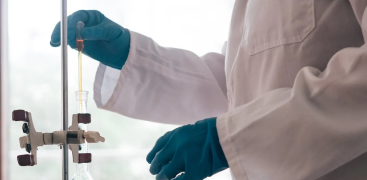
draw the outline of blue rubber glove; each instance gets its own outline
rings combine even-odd
[[[92,58],[106,65],[120,70],[125,63],[127,59],[129,53],[130,45],[130,35],[129,31],[109,19],[102,14],[98,11],[94,10],[81,10],[74,13],[68,17],[68,43],[71,48],[76,49],[76,28],[77,22],[81,21],[84,22],[85,26],[81,32],[81,35],[84,40],[84,45],[83,54],[87,55]],[[60,46],[60,21],[54,29],[51,38],[51,46],[55,47]]]
[[[229,167],[218,138],[216,126],[216,118],[212,118],[200,121],[199,121],[192,125],[185,125],[167,133],[159,139],[147,157],[147,161],[151,164],[150,171],[153,175],[157,174],[156,179],[159,180],[170,180],[174,178],[177,180],[202,180]]]

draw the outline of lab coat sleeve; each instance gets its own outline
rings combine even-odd
[[[367,45],[357,48],[347,48],[340,51],[331,58],[327,67],[323,72],[311,67],[305,67],[298,73],[293,87],[274,90],[245,105],[236,108],[222,115],[217,118],[217,125],[220,142],[233,174],[236,179],[259,180],[312,180],[317,179],[367,152]],[[350,0],[366,38],[367,32],[367,13],[365,0]]]
[[[200,57],[189,51],[178,49],[161,47],[150,38],[134,32],[130,31],[131,37],[130,52],[127,60],[121,71],[100,64],[97,70],[94,87],[94,99],[98,107],[104,109],[118,113],[132,118],[171,124],[186,124],[210,117],[215,117],[227,111],[227,105],[224,66],[224,55],[216,53],[210,53]]]

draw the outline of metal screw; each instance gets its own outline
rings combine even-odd
[[[29,132],[29,128],[27,123],[24,123],[22,127],[23,133],[28,134]]]
[[[30,144],[26,144],[26,150],[29,154],[31,151],[31,145]]]

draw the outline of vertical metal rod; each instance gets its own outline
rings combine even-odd
[[[8,123],[8,109],[9,105],[8,90],[9,81],[8,64],[8,0],[0,0],[0,28],[1,26],[0,33],[0,96],[1,94],[0,101],[0,159],[0,180],[4,180],[8,179],[9,172],[8,174],[9,169],[8,164],[9,160],[8,153],[8,141],[9,135],[8,131],[9,127],[7,121]]]
[[[63,131],[67,131],[68,129],[68,75],[67,42],[67,0],[61,0],[61,23],[60,21],[61,27],[61,38],[62,60],[62,121]],[[66,139],[62,146],[63,152],[63,157],[62,155],[63,161],[63,167],[62,174],[63,180],[68,180],[69,176],[68,165],[68,143]]]
[[[2,118],[2,102],[3,104],[1,93],[2,95],[2,67],[3,69],[2,64],[3,59],[2,56],[2,40],[3,42],[2,35],[2,27],[0,30],[0,180],[4,179],[3,176],[3,162],[2,158],[3,154],[3,149],[2,142],[3,144],[2,132],[3,128],[1,127],[5,126],[2,124],[3,119]],[[0,26],[3,27],[2,24],[2,17],[3,19],[2,12],[2,5],[3,1],[1,0],[0,1]]]
[[[2,159],[4,154],[3,152],[4,150],[2,143],[4,143],[4,141],[2,135],[2,130],[4,130],[2,127],[4,126],[2,117],[3,117],[2,113],[2,107],[3,103],[2,98],[2,82],[3,76],[1,76],[2,74],[2,70],[3,68],[2,63],[4,60],[2,56],[2,45],[3,39],[2,37],[3,31],[1,27],[0,32],[0,180],[4,180],[5,179],[3,176],[3,161],[5,161],[5,158],[4,160]],[[3,1],[1,0],[0,1],[0,26],[3,27],[2,24],[3,13],[2,9],[2,5]],[[5,17],[7,17],[6,15]]]

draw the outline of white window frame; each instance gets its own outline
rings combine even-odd
[[[8,5],[7,0],[0,0],[0,59],[0,180],[8,180],[8,171],[9,173],[8,166],[8,158],[9,160],[8,153],[8,122],[10,121],[8,107],[9,107],[7,95],[8,89],[8,48]]]

